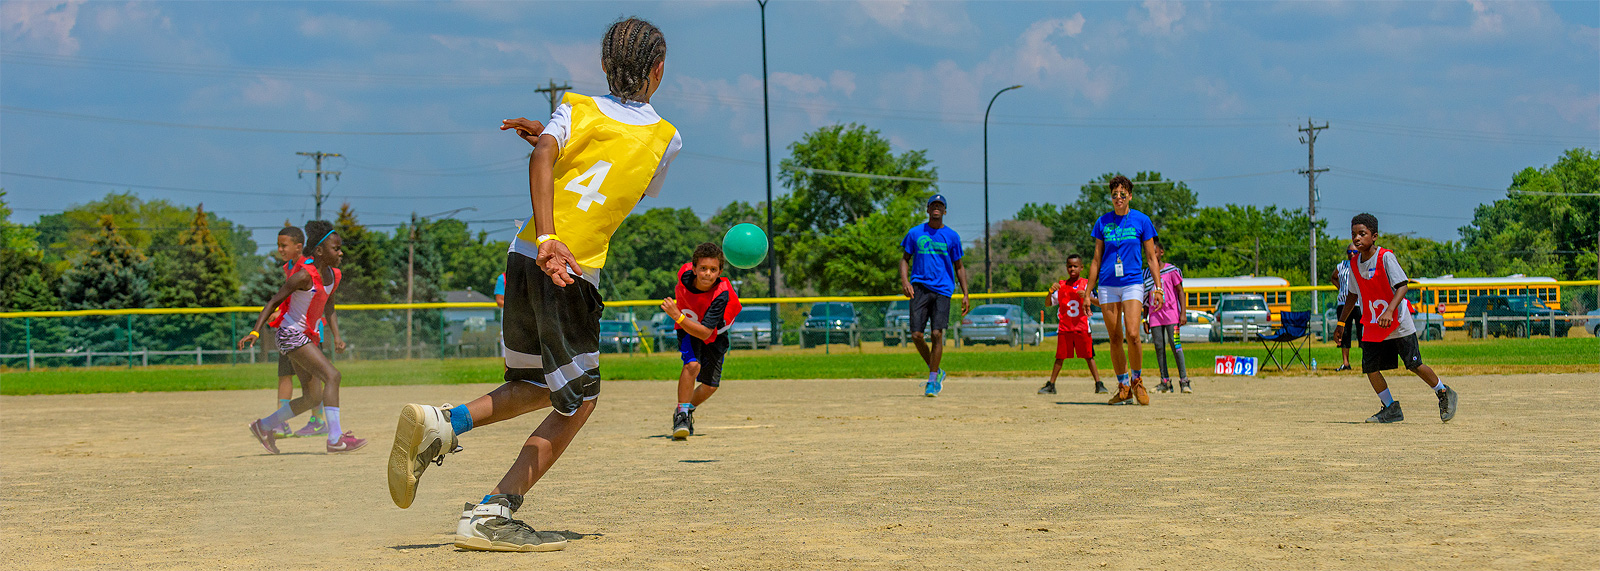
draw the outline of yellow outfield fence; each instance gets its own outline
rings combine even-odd
[[[95,316],[204,314],[235,313],[260,313],[262,306],[230,306],[210,308],[141,308],[0,312],[0,319]],[[338,311],[358,311],[420,309],[497,309],[494,302],[423,302],[414,303],[336,304]],[[908,299],[903,294],[868,296],[831,296],[740,298],[744,305],[820,303],[822,302],[890,302]],[[1336,286],[1189,287],[1186,291],[1205,291],[1239,293],[1337,291]],[[1584,286],[1600,286],[1600,280],[1567,281],[1496,284],[1501,288],[1511,288],[1554,285],[1561,287]],[[974,293],[969,296],[976,300],[1031,298],[1047,297],[1048,292],[1009,292],[1005,293]],[[657,299],[606,301],[606,307],[655,307],[662,302]],[[1423,286],[1413,286],[1413,290],[1445,289]]]

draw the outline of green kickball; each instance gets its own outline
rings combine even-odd
[[[722,245],[725,257],[731,265],[743,269],[754,268],[764,260],[768,249],[768,239],[764,231],[758,226],[748,223],[741,223],[729,229],[723,238]]]

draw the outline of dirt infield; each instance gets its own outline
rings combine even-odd
[[[1035,395],[1038,380],[953,379],[937,400],[920,397],[920,383],[902,380],[730,381],[696,417],[700,435],[685,443],[668,440],[673,385],[659,382],[608,382],[598,411],[572,448],[530,496],[522,515],[536,527],[583,535],[558,554],[460,553],[450,543],[460,507],[495,483],[542,414],[478,429],[464,438],[465,450],[429,471],[412,509],[394,508],[385,489],[384,465],[398,408],[405,402],[464,402],[492,385],[365,387],[345,391],[345,424],[374,443],[350,456],[325,456],[320,439],[284,441],[282,456],[265,455],[244,426],[274,405],[270,391],[4,397],[0,453],[0,569],[392,569],[511,568],[566,569],[1223,569],[1600,569],[1600,374],[1449,377],[1462,396],[1459,416],[1443,426],[1432,395],[1414,378],[1392,380],[1408,418],[1398,425],[1362,425],[1379,406],[1363,379],[1196,379],[1194,395],[1154,395],[1151,407],[1109,406],[1080,379],[1064,379],[1062,395]]]

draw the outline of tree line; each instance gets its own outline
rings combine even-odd
[[[271,248],[257,248],[249,229],[207,210],[120,192],[43,217],[30,226],[13,223],[0,190],[0,311],[152,307],[210,307],[263,304],[283,281]],[[744,297],[768,295],[767,266],[777,265],[779,294],[865,295],[897,292],[900,239],[909,228],[925,220],[924,200],[938,190],[938,170],[922,149],[896,153],[881,133],[854,123],[818,128],[790,145],[778,179],[788,191],[774,200],[771,235],[776,255],[753,270],[729,270]],[[1458,229],[1459,239],[1439,241],[1407,234],[1404,229],[1385,225],[1382,244],[1396,251],[1411,276],[1498,276],[1518,273],[1569,279],[1594,278],[1600,213],[1600,153],[1582,148],[1564,151],[1553,164],[1514,172],[1505,197],[1476,207],[1472,221]],[[1167,259],[1193,277],[1275,275],[1296,285],[1309,284],[1305,209],[1228,204],[1201,207],[1198,194],[1185,183],[1148,171],[1135,173],[1134,207],[1150,215],[1167,248]],[[503,268],[508,244],[453,218],[417,219],[382,229],[363,225],[351,205],[344,204],[333,223],[345,242],[341,303],[385,303],[405,300],[407,261],[412,261],[414,301],[441,301],[445,291],[463,289],[489,293]],[[1119,173],[1104,173],[1055,201],[1028,203],[995,226],[991,237],[993,292],[1041,291],[1064,274],[1067,254],[1092,255],[1091,223],[1111,206],[1106,182]],[[615,233],[601,284],[608,300],[670,297],[676,270],[697,243],[717,240],[728,227],[745,221],[764,226],[766,205],[732,201],[705,219],[689,209],[653,208],[629,216]],[[151,319],[135,334],[163,338],[176,348],[225,346],[230,332],[219,320]],[[391,340],[403,334],[404,323],[381,312],[351,312],[341,320],[348,337]],[[1318,281],[1325,284],[1349,239],[1342,220],[1316,220],[1319,245]],[[113,345],[114,319],[83,319],[54,334]],[[965,261],[976,292],[989,288],[982,275],[984,236],[969,236]],[[1575,309],[1596,307],[1593,290],[1585,287],[1566,296]],[[14,352],[16,320],[0,320],[5,351]],[[419,335],[437,335],[437,321],[418,320]],[[870,174],[873,178],[838,176],[827,171]]]

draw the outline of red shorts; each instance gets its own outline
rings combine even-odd
[[[1056,359],[1081,358],[1094,358],[1093,342],[1089,332],[1085,331],[1067,331],[1058,333],[1056,355]]]

